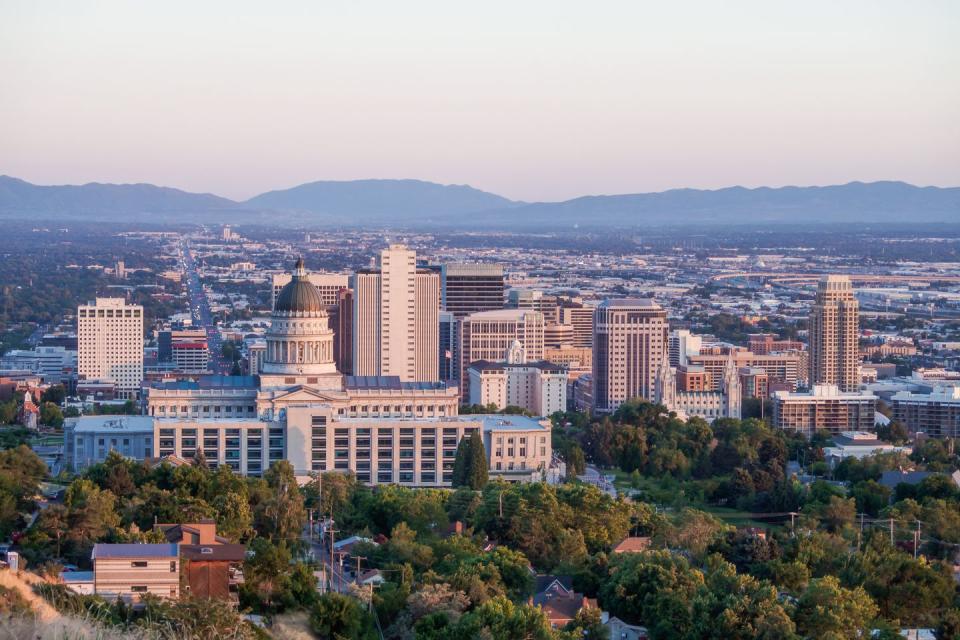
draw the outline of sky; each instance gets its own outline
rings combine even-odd
[[[960,2],[924,0],[599,1],[369,2],[364,0],[143,2],[0,0],[0,172],[40,184],[147,182],[240,199],[310,181],[413,177],[448,184],[467,184],[517,200],[560,200],[587,194],[635,193],[685,187],[808,185],[898,179],[920,185],[960,186]]]

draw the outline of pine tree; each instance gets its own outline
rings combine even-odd
[[[469,447],[467,453],[467,469],[464,484],[475,490],[480,490],[488,483],[488,463],[484,445],[478,430],[474,430],[471,434],[469,441]]]
[[[467,468],[467,464],[469,456],[470,440],[464,438],[459,441],[455,459],[452,476],[452,487],[461,487],[466,485]]]

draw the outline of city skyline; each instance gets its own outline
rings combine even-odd
[[[400,8],[371,4],[334,8],[294,3],[268,10],[252,5],[134,7],[118,3],[53,6],[11,2],[0,9],[0,70],[5,76],[1,171],[38,183],[153,182],[240,198],[317,179],[411,178],[473,186],[525,201],[555,201],[579,195],[650,192],[673,188],[826,184],[893,179],[924,185],[956,185],[960,163],[960,133],[952,116],[960,109],[960,86],[950,79],[960,54],[953,41],[960,15],[954,3],[927,2],[909,7],[878,3],[812,4],[788,8],[748,2],[733,9],[695,2],[674,6],[614,4],[602,12],[554,6],[491,7],[468,17],[434,2]]]

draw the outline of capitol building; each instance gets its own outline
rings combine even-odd
[[[324,471],[353,472],[363,483],[442,487],[450,485],[458,442],[476,431],[482,436],[488,457],[491,478],[500,477],[512,481],[534,481],[543,478],[552,458],[549,423],[522,416],[490,415],[458,416],[459,389],[443,382],[407,382],[396,376],[346,376],[336,370],[333,354],[334,337],[319,290],[309,280],[300,259],[287,283],[276,297],[259,376],[202,376],[195,380],[158,383],[146,388],[146,416],[126,419],[109,416],[86,416],[68,422],[65,431],[66,462],[78,470],[104,459],[111,449],[136,459],[191,460],[201,451],[210,466],[226,465],[242,475],[259,475],[277,460],[288,460],[301,480]],[[128,433],[135,422],[136,434]]]

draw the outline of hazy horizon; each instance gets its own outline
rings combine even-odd
[[[960,61],[960,4],[945,1],[776,4],[754,1],[725,6],[703,1],[664,5],[619,2],[597,7],[553,3],[491,4],[467,9],[440,2],[264,5],[242,2],[131,4],[120,2],[38,3],[9,0],[0,4],[0,172],[38,184],[149,183],[243,200],[256,194],[318,180],[417,179],[446,184],[465,184],[515,200],[558,201],[583,195],[657,192],[665,189],[826,185],[887,180],[948,187],[960,184],[960,83],[955,77]]]

